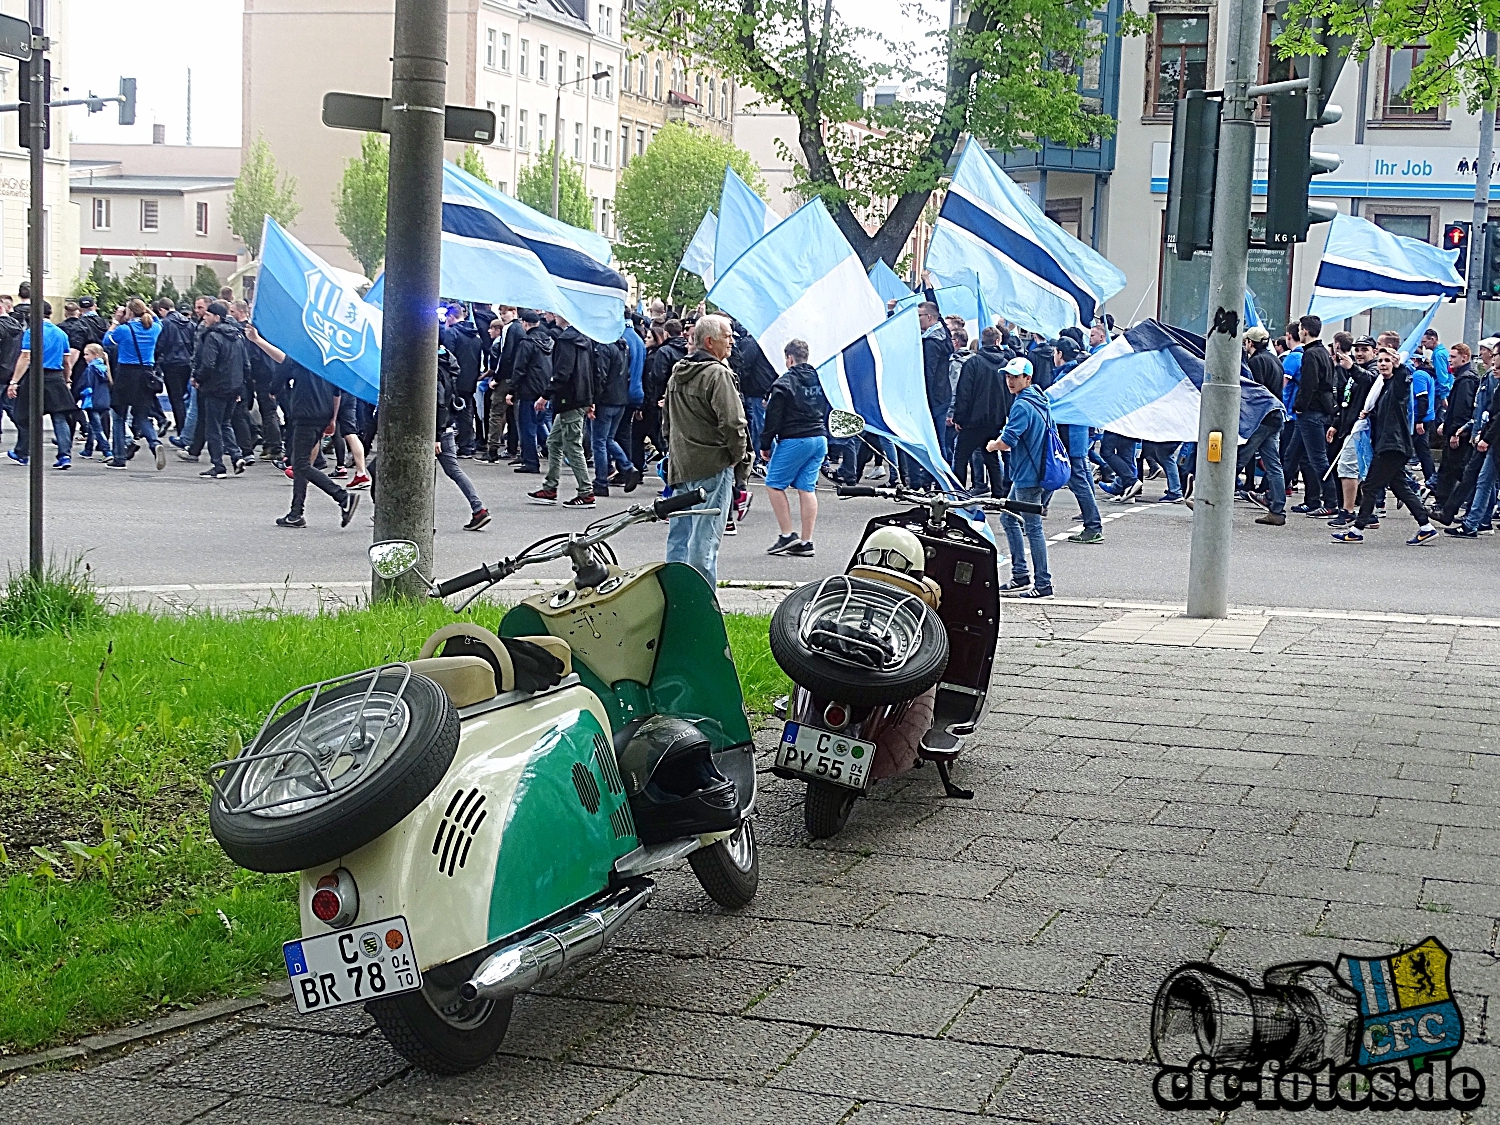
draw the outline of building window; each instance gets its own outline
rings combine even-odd
[[[654,65],[653,88],[652,96],[654,100],[661,101],[663,96],[663,65],[661,60],[657,59]]]
[[[594,127],[592,132],[591,163],[597,166],[600,162],[600,153],[601,131],[601,127]]]
[[[548,115],[544,113],[539,113],[538,118],[537,146],[537,151],[540,152],[546,148],[549,139],[548,126]]]
[[[499,192],[503,194],[508,194],[508,183],[505,181],[499,181],[497,185]]]
[[[498,109],[496,131],[497,129],[496,141],[497,145],[504,147],[509,145],[509,127],[510,105],[501,105]]]
[[[500,46],[499,67],[502,72],[509,72],[511,68],[510,57],[511,37],[509,33],[502,33],[500,37]]]
[[[613,130],[606,128],[604,132],[603,153],[604,165],[610,168],[613,150]]]
[[[634,87],[633,75],[634,65],[634,55],[627,54],[624,59],[623,68],[623,72],[622,93],[630,93]]]
[[[1373,211],[1368,215],[1371,222],[1390,233],[1431,243],[1433,218],[1432,213],[1398,213]]]
[[[574,83],[573,86],[574,93],[580,95],[584,93],[584,87],[583,83],[584,75],[584,68],[586,60],[584,55],[579,54],[575,56]]]
[[[158,267],[157,263],[148,261],[138,261],[135,268],[139,269],[144,276],[150,278],[154,282],[158,276]]]
[[[539,83],[548,83],[549,60],[548,47],[544,44],[539,44],[537,50],[537,79]]]
[[[152,199],[141,199],[140,204],[140,230],[145,231],[155,231],[159,229],[159,201]]]
[[[518,69],[520,76],[525,77],[529,76],[529,40],[523,38],[519,42],[519,58]]]
[[[209,232],[209,204],[205,201],[198,201],[195,207],[195,233],[205,237]]]
[[[598,33],[606,37],[613,37],[613,8],[600,3],[598,7]]]
[[[1388,48],[1386,57],[1384,91],[1382,102],[1382,117],[1409,120],[1439,120],[1438,106],[1423,110],[1414,110],[1406,93],[1413,71],[1422,61],[1426,53],[1426,47]]]
[[[529,127],[528,110],[523,108],[518,111],[518,121],[517,144],[518,148],[524,150],[528,148],[529,144],[528,127]]]
[[[608,237],[613,237],[613,201],[605,198],[601,203],[601,215],[602,221],[600,233]]]
[[[584,127],[582,122],[576,122],[574,132],[573,159],[577,162],[581,163],[583,158],[583,131]]]
[[[97,230],[109,230],[111,226],[111,207],[112,201],[108,198],[94,197],[93,202],[93,216],[92,229]]]
[[[607,76],[604,83],[604,96],[606,100],[614,101],[614,93],[615,71],[613,63],[606,66]]]
[[[622,169],[627,166],[630,158],[630,147],[629,143],[630,135],[628,125],[621,130],[619,141],[619,165]]]
[[[695,91],[694,98],[701,110],[704,103],[703,78],[701,73],[695,76],[695,83],[694,87]]]
[[[647,142],[646,140],[647,132],[645,127],[638,127],[636,131],[636,156],[638,157],[644,154]]]
[[[647,83],[648,79],[646,58],[642,56],[639,61],[638,80],[638,92],[641,97],[646,97],[647,93]]]
[[[556,63],[556,72],[558,85],[562,85],[566,80],[567,60],[567,52],[558,49]]]
[[[498,69],[498,31],[493,28],[486,28],[485,66],[491,70]]]
[[[716,91],[714,82],[710,81],[708,84],[707,99],[707,113],[710,118],[716,116]]]
[[[597,233],[601,228],[601,215],[600,200],[598,196],[591,196],[591,206],[593,218],[593,228]]]
[[[1176,102],[1185,96],[1188,91],[1205,89],[1207,84],[1208,48],[1208,16],[1206,12],[1200,15],[1182,16],[1157,15],[1151,58],[1152,71],[1149,89],[1148,115],[1170,117],[1174,112]]]
[[[731,112],[729,86],[727,80],[721,83],[721,117],[725,119],[729,117]]]

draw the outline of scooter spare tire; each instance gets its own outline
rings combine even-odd
[[[325,864],[378,838],[416,808],[438,785],[456,754],[460,724],[457,709],[441,687],[428,678],[413,673],[398,701],[395,697],[404,674],[396,670],[382,673],[365,714],[363,739],[358,729],[350,742],[343,741],[350,725],[357,722],[369,679],[356,680],[320,693],[301,735],[300,745],[315,755],[333,790],[325,791],[305,753],[274,754],[289,747],[308,705],[301,704],[276,721],[252,750],[273,756],[230,765],[218,783],[233,801],[252,810],[231,812],[218,792],[212,794],[209,826],[228,856],[243,868],[268,873],[294,872]]]
[[[808,648],[799,638],[799,625],[804,611],[817,593],[820,583],[814,581],[799,588],[785,598],[772,617],[768,634],[773,657],[790,679],[819,698],[835,700],[855,706],[883,706],[904,701],[921,694],[940,680],[946,668],[950,649],[946,628],[936,613],[928,611],[923,619],[920,636],[905,664],[889,671],[847,665]],[[894,604],[906,595],[880,583],[854,579],[862,596],[869,600],[887,599]]]

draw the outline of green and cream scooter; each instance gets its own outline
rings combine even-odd
[[[431,587],[434,597],[488,585],[532,564],[568,557],[575,573],[569,585],[528,598],[503,616],[500,637],[467,621],[448,624],[429,637],[419,656],[304,687],[283,698],[244,752],[213,767],[212,829],[228,855],[244,867],[267,872],[300,871],[301,938],[284,946],[294,999],[303,1014],[363,1001],[391,1044],[414,1063],[438,1074],[478,1067],[493,1054],[508,1029],[513,997],[599,949],[652,896],[651,872],[687,860],[711,898],[731,910],[753,898],[758,878],[751,732],[715,593],[696,570],[677,563],[621,569],[605,541],[635,522],[700,515],[701,491],[610,516],[585,532],[542,540],[518,556]],[[370,548],[372,567],[392,579],[416,566],[416,545],[389,541]]]

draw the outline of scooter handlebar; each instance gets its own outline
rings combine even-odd
[[[874,486],[866,485],[838,485],[836,489],[836,494],[841,497],[875,497],[880,494]]]
[[[1041,515],[1043,511],[1042,505],[1018,500],[1004,500],[998,505],[1004,510],[1016,513]]]
[[[498,565],[483,564],[476,569],[437,584],[435,591],[437,597],[446,597],[487,582],[496,581],[503,576],[502,567]]]
[[[656,500],[652,505],[652,511],[655,519],[660,520],[666,519],[675,513],[684,511],[704,502],[706,495],[703,489],[699,488],[680,493],[668,498]]]

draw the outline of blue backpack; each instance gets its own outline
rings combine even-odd
[[[1044,414],[1047,429],[1046,438],[1046,446],[1043,457],[1042,489],[1049,492],[1057,491],[1067,486],[1071,478],[1072,468],[1067,450],[1050,418],[1050,409]]]

